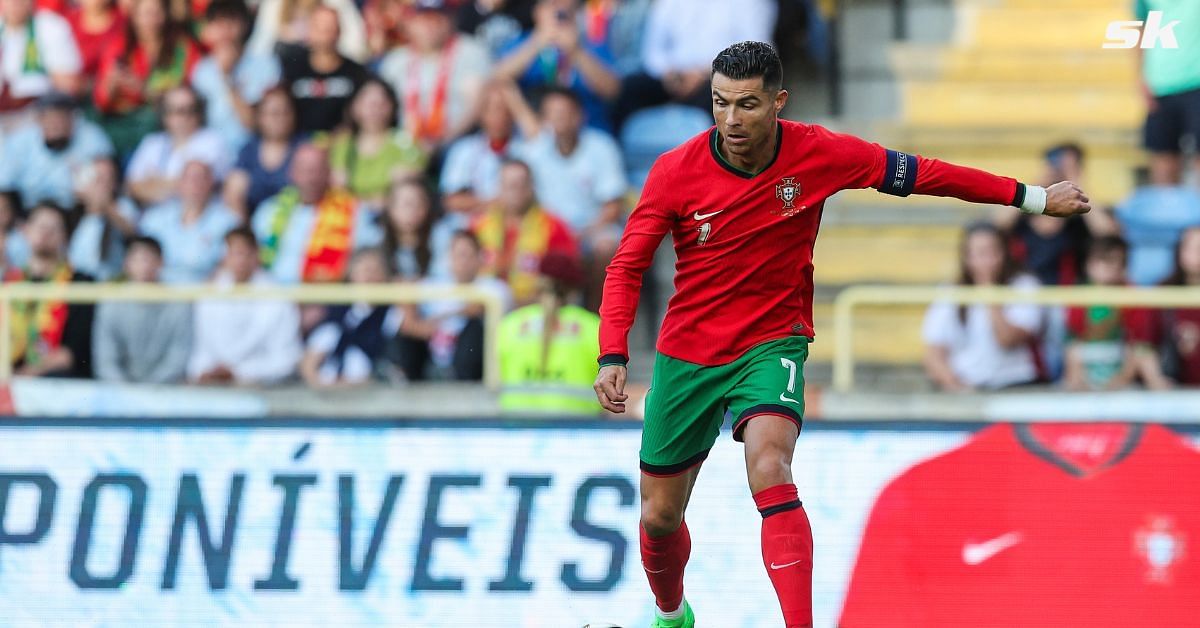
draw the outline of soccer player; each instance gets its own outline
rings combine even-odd
[[[715,442],[726,411],[733,415],[733,439],[744,443],[749,486],[762,517],[762,557],[788,627],[811,626],[812,535],[789,468],[803,417],[803,367],[812,338],[813,248],[825,199],[841,190],[871,187],[900,197],[914,193],[954,197],[970,202],[1013,205],[1027,212],[1063,217],[1088,212],[1088,200],[1076,185],[1064,181],[1043,189],[977,170],[889,150],[860,139],[777,117],[788,100],[777,51],[767,43],[742,42],[725,49],[713,61],[711,86],[715,127],[660,157],[652,169],[606,276],[601,313],[599,373],[594,386],[600,403],[611,412],[624,412],[628,332],[634,319],[642,275],[663,237],[671,231],[677,256],[675,288],[661,331],[641,443],[641,557],[657,605],[655,628],[691,627],[696,622],[681,589],[691,541],[683,515],[701,464]]]

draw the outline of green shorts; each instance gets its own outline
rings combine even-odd
[[[704,366],[676,359],[659,353],[656,358],[651,389],[647,397],[640,455],[641,469],[649,475],[666,476],[678,474],[703,461],[718,437],[726,412],[733,416],[733,438],[741,442],[743,428],[750,419],[763,415],[778,415],[794,420],[798,428],[802,425],[804,406],[803,364],[808,356],[809,339],[801,335],[758,344],[732,363],[716,366]]]

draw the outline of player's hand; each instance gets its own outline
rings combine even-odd
[[[594,387],[599,403],[610,412],[618,414],[625,412],[625,402],[629,397],[624,392],[627,375],[627,368],[622,365],[607,365],[601,367],[595,381]]]
[[[1090,211],[1089,199],[1075,183],[1066,181],[1054,184],[1047,188],[1047,197],[1044,215],[1063,218],[1086,213]]]

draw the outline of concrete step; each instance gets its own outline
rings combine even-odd
[[[950,47],[916,44],[896,44],[890,50],[892,66],[897,77],[908,81],[995,82],[1015,82],[1030,90],[1040,90],[1044,84],[1099,85],[1113,85],[1128,89],[1138,80],[1137,60],[1134,55],[1113,54],[1110,50],[1097,49],[1043,50],[1020,50]]]
[[[1131,20],[1132,2],[1123,7],[1105,2],[1093,7],[1066,6],[1061,8],[1052,1],[1035,6],[1017,5],[984,6],[973,3],[960,4],[957,11],[958,25],[954,40],[981,48],[1016,50],[1041,49],[1045,50],[1064,49],[1077,50],[1100,49],[1106,38],[1107,25],[1113,20]],[[1132,55],[1127,51],[1109,50],[1116,55]]]
[[[820,232],[814,253],[814,281],[820,285],[866,283],[937,283],[954,277],[958,263],[958,249],[961,232],[960,225],[881,225],[877,226],[825,225]]]
[[[944,82],[940,83],[905,83],[900,85],[901,118],[906,124],[958,128],[989,128],[1038,127],[1059,132],[1095,127],[1119,129],[1134,129],[1144,119],[1144,106],[1135,90],[1128,86],[1045,85],[1035,91],[1018,84],[1000,82]]]

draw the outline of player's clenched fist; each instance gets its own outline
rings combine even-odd
[[[1044,211],[1046,215],[1057,217],[1066,217],[1086,213],[1091,209],[1088,198],[1074,182],[1064,181],[1050,186],[1046,189],[1046,206]]]
[[[607,410],[614,413],[623,413],[625,409],[625,402],[629,397],[624,392],[627,375],[627,367],[620,365],[607,365],[601,367],[595,381],[594,388],[600,404]]]

